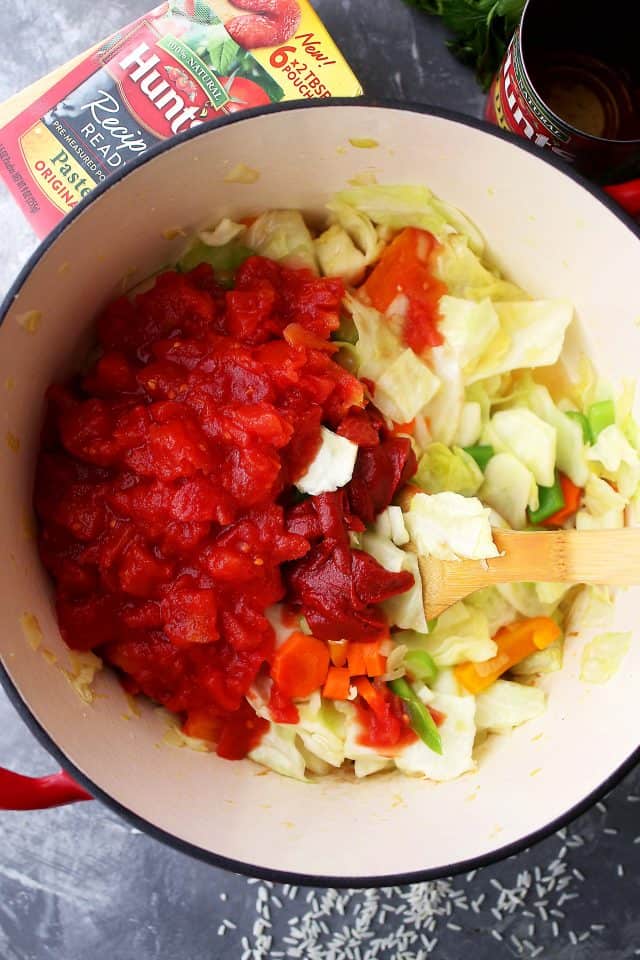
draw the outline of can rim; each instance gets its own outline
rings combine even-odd
[[[559,125],[564,126],[567,131],[597,145],[610,147],[615,146],[635,146],[640,147],[640,136],[629,139],[614,139],[593,135],[574,126],[556,113],[543,98],[532,80],[526,64],[524,49],[524,30],[527,24],[527,16],[535,0],[526,0],[518,26],[514,35],[520,34],[520,48],[522,68],[532,92]]]

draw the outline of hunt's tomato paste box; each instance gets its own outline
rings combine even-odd
[[[0,129],[0,173],[40,237],[44,235],[98,184],[162,140],[237,111],[282,100],[360,95],[363,91],[353,73],[307,0],[169,0],[106,40],[62,73],[62,77]]]

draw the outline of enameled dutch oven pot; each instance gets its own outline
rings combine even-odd
[[[542,681],[550,696],[546,714],[507,735],[489,740],[476,772],[444,784],[381,775],[359,782],[337,777],[311,786],[262,771],[249,761],[233,762],[164,744],[165,721],[149,707],[133,718],[122,690],[109,669],[97,676],[95,701],[87,706],[67,681],[68,653],[56,627],[50,585],[37,557],[36,543],[25,534],[45,386],[74,368],[89,346],[91,321],[107,300],[169,262],[184,239],[167,239],[178,227],[188,232],[225,215],[238,217],[270,207],[293,207],[321,216],[325,200],[363,170],[374,171],[380,182],[425,184],[474,219],[487,237],[491,252],[504,271],[536,296],[568,297],[575,305],[589,351],[604,375],[617,379],[636,376],[640,348],[640,234],[630,219],[594,188],[533,149],[481,123],[421,107],[338,101],[271,108],[239,116],[163,145],[95,191],[41,246],[16,282],[0,315],[0,399],[3,433],[10,431],[21,443],[1,444],[0,539],[0,647],[5,688],[38,737],[79,784],[136,824],[175,846],[231,869],[282,880],[352,886],[408,882],[471,868],[517,851],[561,825],[612,786],[638,757],[640,718],[640,643],[634,642],[621,670],[608,684],[587,687],[578,678],[584,637],[568,641],[564,669]],[[58,802],[87,795],[66,776],[44,785],[5,776],[0,782],[4,806],[30,807],[41,802]],[[640,589],[632,589],[618,599],[614,629],[636,631],[640,610]],[[32,649],[19,625],[25,613],[37,616],[44,637],[40,650]],[[228,183],[224,176],[240,162],[260,172],[254,183]],[[24,317],[34,310],[42,312],[36,332],[25,329]],[[577,328],[568,343],[575,358],[581,350]],[[378,142],[366,151],[352,145],[359,140]],[[42,657],[43,647],[55,653],[55,664]]]

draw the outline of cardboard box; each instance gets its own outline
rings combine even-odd
[[[275,0],[270,14],[250,9],[265,6],[255,0],[169,0],[12,98],[0,108],[0,173],[36,232],[42,238],[98,184],[162,140],[210,121],[251,107],[285,100],[337,96],[359,96],[363,90],[308,0]]]

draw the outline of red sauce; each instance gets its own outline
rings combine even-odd
[[[402,701],[384,683],[376,682],[374,686],[376,697],[372,703],[368,703],[362,698],[358,698],[355,702],[358,719],[363,732],[358,739],[361,744],[374,748],[383,755],[392,756],[405,746],[417,740],[417,736],[411,727]]]
[[[284,599],[305,615],[319,640],[376,636],[386,624],[378,603],[412,585],[411,574],[386,572],[371,556],[350,549],[348,532],[362,529],[417,469],[408,439],[389,437],[377,411],[364,405],[362,385],[323,350],[283,340],[283,331],[294,322],[310,332],[309,343],[327,339],[338,325],[343,283],[252,256],[238,270],[233,291],[219,289],[210,266],[203,265],[188,274],[163,273],[149,292],[111,303],[97,323],[101,356],[86,376],[50,388],[35,487],[41,557],[55,583],[57,614],[63,638],[72,649],[96,651],[119,671],[127,691],[142,693],[182,716],[186,733],[214,741],[219,754],[232,759],[246,755],[268,726],[245,701],[246,693],[260,670],[268,673],[276,638],[264,610]],[[321,423],[362,443],[352,482],[343,490],[297,502],[290,484],[303,473],[319,448]],[[296,706],[274,689],[271,705],[281,722],[296,722]]]
[[[447,292],[446,285],[434,275],[433,261],[440,248],[436,238],[428,231],[413,227],[407,227],[398,234],[387,248],[365,283],[363,288],[369,300],[376,309],[385,313],[399,294],[406,296],[408,304],[406,317],[403,327],[403,337],[406,344],[419,355],[431,347],[441,345],[444,340],[437,327],[439,316],[438,307],[440,298]]]

